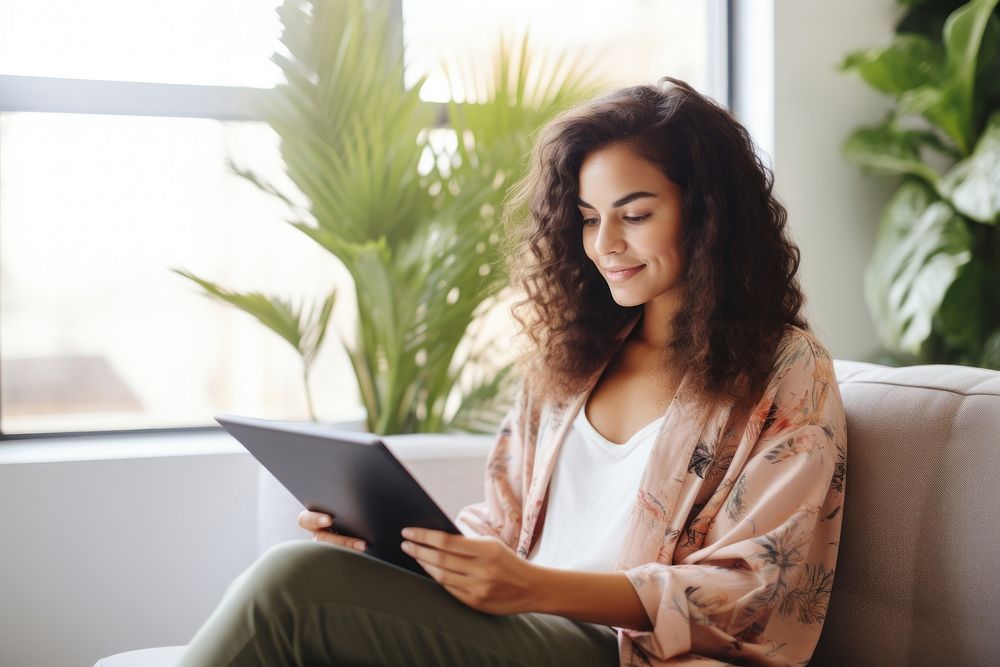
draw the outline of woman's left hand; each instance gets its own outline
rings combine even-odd
[[[405,528],[403,532],[403,551],[412,557],[438,582],[455,597],[470,607],[492,614],[510,614],[532,611],[533,601],[539,591],[535,578],[536,568],[530,563],[520,558],[502,541],[492,536],[478,536],[470,537],[422,528]]]

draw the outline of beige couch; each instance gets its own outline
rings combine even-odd
[[[820,643],[810,665],[1000,665],[1000,482],[1000,372],[953,366],[920,366],[897,369],[855,362],[835,362],[848,419],[848,464],[844,525],[831,602]],[[125,653],[98,661],[95,667],[171,667],[183,647],[169,647]]]
[[[848,421],[848,463],[843,530],[831,602],[821,639],[811,665],[1000,665],[1000,376],[1000,372],[941,365],[893,368],[838,360],[837,370]]]

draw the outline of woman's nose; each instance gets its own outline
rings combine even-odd
[[[595,241],[595,251],[601,255],[620,252],[624,249],[624,240],[618,225],[612,221],[604,220],[599,224]]]

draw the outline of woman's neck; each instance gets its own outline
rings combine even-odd
[[[634,332],[631,338],[645,346],[655,349],[665,349],[673,338],[673,319],[680,307],[680,290],[671,290],[644,304],[642,319],[638,325],[639,331]]]

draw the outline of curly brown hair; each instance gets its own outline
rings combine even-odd
[[[682,246],[686,263],[683,304],[672,321],[673,338],[663,353],[678,369],[691,373],[697,390],[751,400],[762,389],[772,366],[774,351],[787,325],[809,328],[800,312],[804,299],[796,276],[801,254],[786,232],[787,211],[773,195],[773,172],[759,159],[748,131],[723,108],[679,79],[664,76],[657,84],[628,87],[583,104],[555,118],[540,132],[528,173],[513,190],[506,209],[507,257],[513,283],[525,296],[511,311],[530,341],[519,358],[519,369],[535,390],[558,402],[579,391],[581,383],[608,361],[622,328],[642,314],[643,306],[622,307],[613,300],[607,283],[584,252],[578,203],[579,173],[585,157],[594,151],[619,141],[656,166],[682,190]]]

